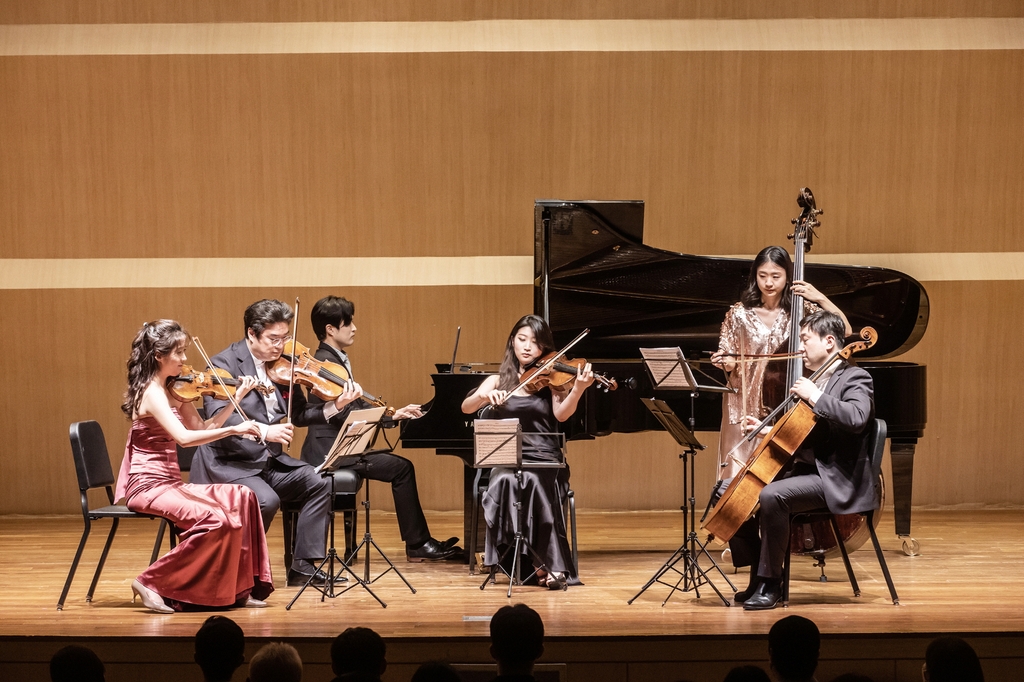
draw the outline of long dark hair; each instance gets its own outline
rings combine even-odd
[[[762,305],[762,295],[758,286],[757,277],[757,270],[766,263],[770,262],[784,269],[786,273],[786,284],[782,293],[781,304],[783,308],[787,313],[791,311],[792,299],[791,291],[793,275],[793,264],[789,254],[784,248],[777,246],[768,246],[761,250],[755,258],[750,270],[747,284],[741,295],[740,301],[745,308],[753,308]]]
[[[530,314],[523,317],[514,325],[507,340],[505,352],[499,371],[499,389],[508,390],[516,386],[519,382],[520,365],[514,350],[514,340],[518,331],[524,327],[530,327],[534,334],[537,343],[540,347],[542,356],[556,350],[551,330],[546,320],[538,316]]]
[[[130,420],[136,412],[146,388],[159,369],[159,358],[167,355],[187,343],[188,335],[179,323],[173,320],[163,319],[145,323],[132,342],[131,353],[127,363],[128,385],[121,408]]]

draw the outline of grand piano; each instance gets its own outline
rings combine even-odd
[[[640,361],[639,347],[679,346],[688,358],[707,361],[708,353],[716,349],[722,320],[744,287],[752,261],[679,254],[643,244],[643,201],[536,201],[535,206],[535,277],[534,312],[548,319],[560,348],[585,328],[592,330],[571,352],[591,359],[596,371],[619,379],[620,389],[610,393],[589,389],[574,416],[562,426],[570,440],[663,429],[639,400],[656,394]],[[855,330],[871,325],[880,333],[877,345],[857,356],[857,364],[873,375],[877,416],[887,421],[893,474],[892,485],[896,534],[904,538],[903,551],[913,555],[919,546],[911,536],[911,506],[914,451],[926,424],[926,366],[887,360],[914,347],[926,331],[929,314],[927,293],[918,281],[900,272],[882,268],[807,263],[805,277],[845,312]],[[422,418],[403,422],[401,440],[405,448],[433,448],[440,454],[460,456],[468,465],[472,457],[472,417],[460,413],[461,400],[484,379],[471,365],[456,367],[444,363],[433,376],[435,395]],[[695,428],[700,431],[718,431],[721,420],[721,395],[707,392],[692,400]],[[691,417],[691,396],[661,395],[684,422]],[[465,474],[467,534],[473,476],[468,466]],[[712,375],[718,370],[706,365],[704,369]]]

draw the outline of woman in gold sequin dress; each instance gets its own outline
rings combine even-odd
[[[812,285],[804,281],[791,281],[793,268],[790,256],[786,250],[777,246],[768,246],[758,253],[751,267],[747,285],[739,301],[729,309],[722,326],[718,351],[711,358],[712,362],[726,372],[729,386],[736,389],[736,393],[723,393],[723,414],[719,449],[720,479],[731,479],[746,462],[759,441],[744,443],[732,451],[745,435],[744,429],[753,426],[771,410],[763,405],[763,381],[768,359],[749,357],[773,353],[788,340],[792,297],[794,293],[804,298],[804,316],[823,308],[839,315],[846,325],[846,334],[852,333],[850,324],[842,312]]]

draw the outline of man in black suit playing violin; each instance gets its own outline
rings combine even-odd
[[[379,452],[360,457],[342,458],[340,466],[351,467],[366,478],[391,483],[401,535],[406,544],[407,560],[416,562],[461,558],[462,550],[456,546],[459,538],[450,538],[443,542],[434,539],[431,535],[419,501],[414,466],[410,461],[391,452]],[[349,378],[353,378],[351,363],[345,350],[355,341],[354,304],[346,299],[334,296],[328,296],[316,302],[311,311],[312,329],[321,343],[313,356],[318,360],[343,366]],[[324,423],[311,424],[301,451],[302,460],[316,466],[321,464],[330,450],[346,417],[352,409],[364,409],[372,405],[361,398],[347,405]],[[420,405],[411,404],[395,411],[394,415],[384,423],[386,427],[397,425],[398,420],[421,417]],[[310,394],[308,399],[310,406],[324,403],[317,395]],[[358,395],[362,395],[362,389],[353,380],[352,387]]]
[[[815,426],[779,475],[760,492],[759,512],[739,529],[730,541],[734,566],[751,566],[751,579],[747,589],[735,595],[735,601],[748,610],[774,609],[782,594],[783,563],[790,538],[790,514],[826,507],[835,514],[857,513],[877,508],[877,481],[872,480],[867,438],[874,416],[872,379],[866,371],[837,359],[814,382],[801,377],[790,391],[808,404],[817,418]],[[845,324],[841,318],[829,311],[818,311],[804,319],[801,326],[800,347],[806,368],[817,372],[844,344]],[[751,419],[748,426],[754,427],[757,422]]]
[[[312,574],[317,584],[322,584],[327,577],[314,566],[324,557],[330,502],[330,482],[319,475],[306,463],[284,452],[281,446],[291,444],[294,426],[284,420],[290,403],[293,423],[299,426],[325,421],[360,396],[355,390],[346,391],[333,403],[308,404],[301,390],[295,390],[289,403],[288,387],[271,384],[266,370],[281,357],[284,345],[291,332],[289,322],[294,318],[291,308],[283,302],[269,299],[255,302],[246,309],[244,317],[246,336],[210,359],[213,364],[230,372],[233,377],[254,376],[268,389],[264,394],[252,390],[239,403],[246,416],[261,425],[261,440],[232,436],[199,447],[192,462],[190,481],[197,483],[237,483],[252,489],[258,497],[265,529],[269,527],[282,502],[294,502],[302,505],[296,524],[294,559],[288,570],[287,585],[303,585]],[[223,409],[234,409],[228,402],[206,396],[204,402],[205,414],[212,415]],[[236,414],[228,418],[227,424],[239,423],[241,418]]]

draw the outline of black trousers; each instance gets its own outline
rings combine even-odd
[[[771,482],[761,492],[759,498],[760,508],[753,518],[744,523],[729,542],[734,566],[739,567],[757,565],[757,575],[764,579],[777,580],[782,578],[787,545],[790,541],[790,514],[826,507],[823,482],[817,473],[793,476]]]
[[[397,518],[402,539],[409,546],[418,547],[429,540],[431,536],[419,499],[414,466],[409,460],[389,452],[367,454],[356,458],[347,458],[342,461],[342,467],[354,470],[367,479],[391,483]]]
[[[257,475],[234,481],[253,490],[258,498],[265,530],[268,529],[282,502],[294,502],[302,505],[295,528],[295,544],[293,568],[308,573],[310,567],[300,562],[315,562],[325,557],[330,505],[331,484],[329,480],[314,472],[314,467],[307,465],[292,467],[279,463],[275,458],[270,458],[265,469]]]

